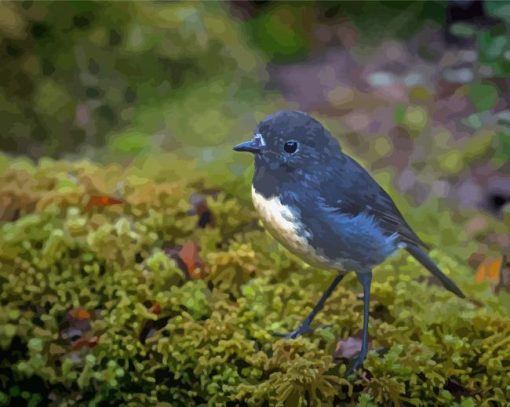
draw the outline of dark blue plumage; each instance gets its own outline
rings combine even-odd
[[[355,271],[364,288],[365,310],[363,342],[362,350],[351,368],[356,368],[361,365],[368,349],[368,306],[372,268],[382,262],[399,248],[404,247],[451,291],[463,298],[462,292],[437,267],[422,248],[426,247],[406,222],[388,195],[358,163],[343,153],[339,144],[319,122],[302,112],[278,112],[268,117],[258,125],[253,140],[234,147],[235,151],[248,151],[255,154],[255,170],[252,188],[254,203],[268,229],[282,244],[312,265],[335,270],[338,274],[317,305],[299,328],[287,335],[292,338],[310,330],[310,322],[347,271]]]

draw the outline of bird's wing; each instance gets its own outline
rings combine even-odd
[[[409,226],[389,196],[377,183],[364,168],[351,158],[345,155],[345,160],[336,172],[335,177],[329,181],[326,190],[325,202],[328,207],[333,208],[340,213],[355,216],[361,213],[372,215],[384,233],[388,235],[397,234],[401,242],[427,247]]]

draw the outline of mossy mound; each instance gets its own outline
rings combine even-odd
[[[7,163],[0,179],[1,218],[0,255],[0,405],[61,405],[289,405],[497,405],[510,400],[510,322],[501,298],[493,295],[486,286],[476,286],[465,260],[434,251],[432,256],[472,299],[462,301],[440,287],[424,281],[429,275],[412,259],[401,252],[376,270],[371,309],[370,333],[372,349],[384,349],[379,353],[372,351],[356,379],[345,379],[346,362],[336,350],[338,341],[356,337],[361,326],[362,303],[355,294],[360,291],[353,276],[338,288],[314,323],[325,326],[312,335],[292,341],[276,338],[271,333],[291,330],[302,320],[331,280],[332,274],[305,266],[279,246],[261,228],[245,195],[238,199],[231,191],[249,189],[242,181],[212,184],[189,174],[189,182],[164,182],[133,175],[131,170],[113,166],[45,161],[36,167],[25,163]],[[189,198],[196,192],[204,194],[213,222],[198,225],[198,215],[190,214]],[[123,205],[90,205],[90,196],[113,196],[121,194]],[[183,246],[195,248],[188,257],[176,262],[174,254]],[[446,230],[460,226],[442,224]]]

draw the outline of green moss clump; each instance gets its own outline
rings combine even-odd
[[[424,231],[448,230],[448,237],[433,236],[437,243],[457,235],[459,250],[453,256],[433,250],[432,255],[468,295],[469,300],[459,300],[440,287],[423,281],[428,276],[415,261],[401,252],[375,270],[370,330],[372,349],[383,348],[382,356],[372,350],[360,375],[351,381],[345,379],[346,361],[333,358],[339,341],[356,335],[361,327],[362,303],[355,297],[358,288],[352,276],[336,290],[315,322],[328,326],[294,342],[277,338],[271,333],[293,329],[309,311],[331,279],[332,274],[307,267],[275,243],[260,227],[250,205],[230,193],[242,189],[233,181],[215,184],[222,191],[207,198],[215,222],[205,228],[197,228],[197,216],[188,214],[190,194],[209,186],[191,174],[188,182],[160,182],[133,175],[135,171],[114,166],[100,167],[87,163],[45,162],[35,166],[18,162],[8,163],[0,180],[1,219],[0,256],[0,406],[25,402],[31,405],[97,405],[105,402],[126,405],[360,405],[476,405],[504,404],[510,397],[510,321],[504,293],[495,297],[486,285],[474,285],[472,272],[466,265],[467,254],[458,221],[440,218],[441,228],[424,212]],[[188,279],[166,251],[192,241],[201,248],[198,278]],[[86,208],[90,195],[113,195],[121,190],[125,204]],[[487,219],[487,230],[502,228]]]

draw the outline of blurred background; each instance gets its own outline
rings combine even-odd
[[[287,2],[259,1],[185,2],[48,2],[28,1],[0,3],[0,146],[5,153],[36,159],[46,157],[128,163],[164,152],[179,160],[195,160],[197,167],[220,166],[239,176],[249,170],[250,158],[234,156],[230,146],[249,136],[256,123],[267,114],[280,109],[300,109],[315,115],[339,138],[344,148],[376,172],[383,169],[389,183],[419,204],[430,197],[448,198],[454,205],[483,208],[497,216],[510,198],[510,77],[510,3],[503,1],[457,1]]]

